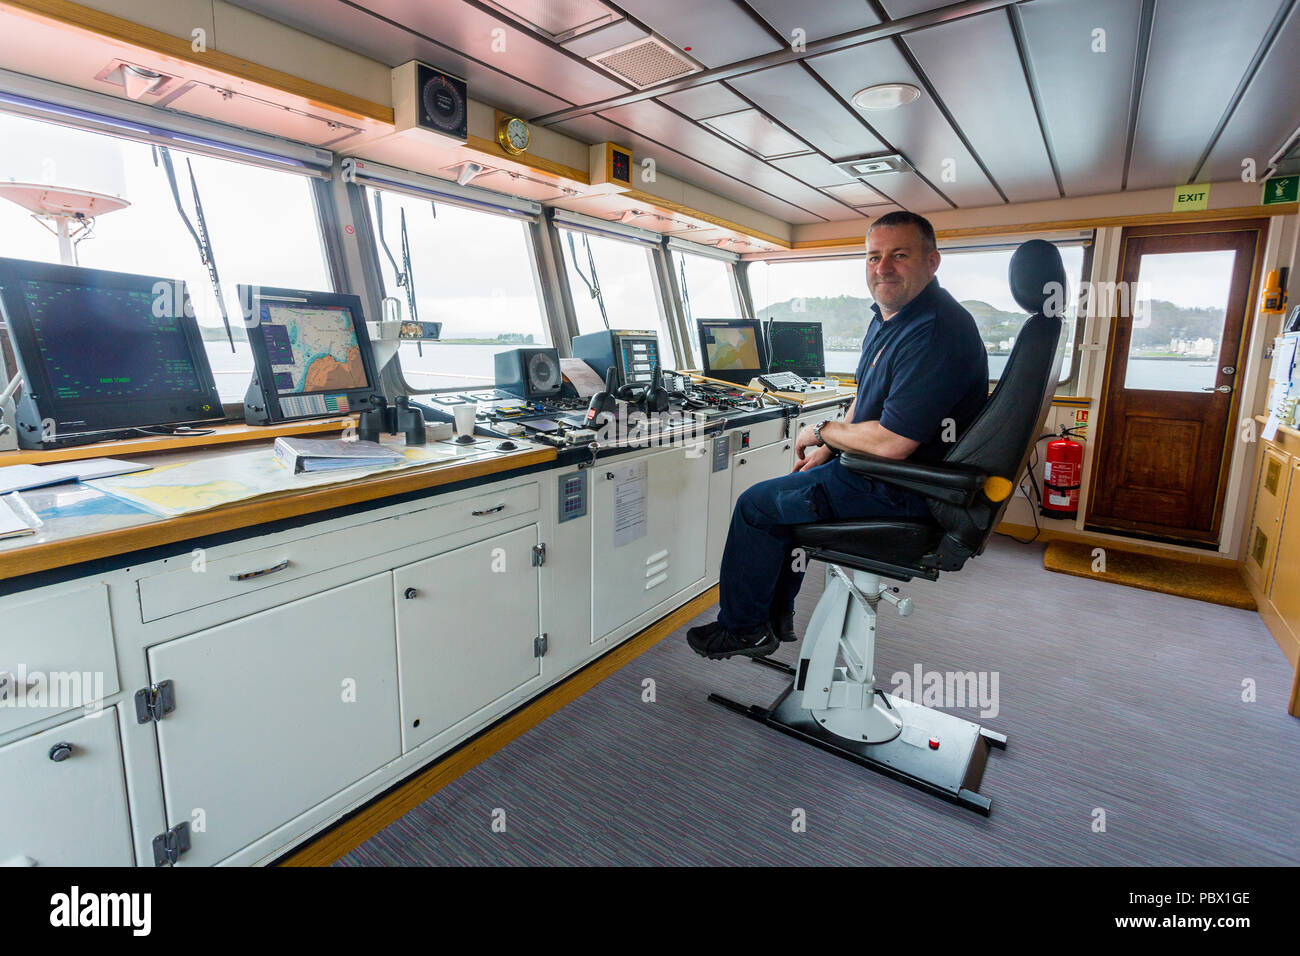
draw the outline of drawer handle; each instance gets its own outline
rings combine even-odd
[[[484,516],[502,511],[506,506],[504,502],[492,508],[481,510],[476,510],[472,511],[472,516]]]
[[[49,759],[55,762],[61,762],[69,758],[73,752],[73,744],[66,742],[55,743],[49,752]]]
[[[286,559],[277,564],[263,569],[233,574],[229,576],[231,581],[240,582],[265,576],[285,569],[290,566],[290,560]]]

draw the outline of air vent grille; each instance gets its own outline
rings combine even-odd
[[[625,80],[640,90],[701,70],[699,65],[657,37],[648,37],[591,57],[590,61]]]

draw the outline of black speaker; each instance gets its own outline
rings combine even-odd
[[[497,353],[495,357],[495,383],[497,388],[526,399],[550,398],[559,396],[563,381],[560,368],[558,352],[555,348],[520,348]]]

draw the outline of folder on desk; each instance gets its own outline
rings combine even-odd
[[[283,437],[275,439],[275,457],[286,467],[295,473],[395,464],[405,456],[399,451],[375,442],[361,441],[327,440]]]
[[[0,540],[26,535],[34,534],[36,529],[34,522],[40,522],[15,494],[0,495]]]

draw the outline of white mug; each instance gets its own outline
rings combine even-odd
[[[455,406],[453,410],[456,433],[464,435],[472,435],[474,431],[477,412],[477,403],[468,404]]]

